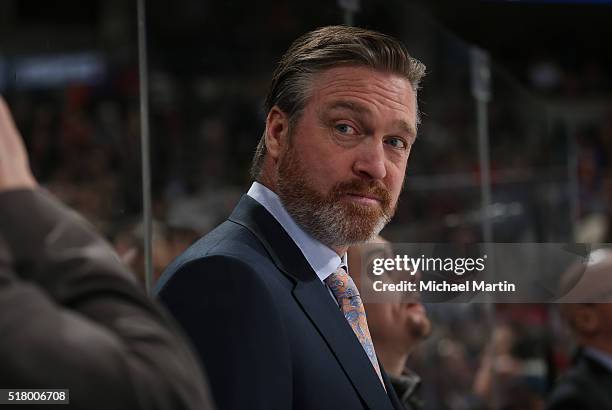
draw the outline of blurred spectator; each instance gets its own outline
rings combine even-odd
[[[414,301],[406,302],[400,293],[386,295],[384,303],[365,303],[368,324],[377,355],[389,377],[392,385],[402,403],[407,410],[422,410],[424,406],[419,390],[421,382],[421,378],[406,366],[407,359],[421,341],[431,333],[431,324],[422,304]],[[366,275],[363,268],[374,258],[390,254],[389,243],[379,236],[374,242],[361,246],[349,247],[348,256],[349,273],[363,294],[363,286],[372,286],[371,278]],[[373,243],[382,244],[380,248],[373,248]],[[361,259],[367,256],[367,260]],[[417,294],[412,297],[417,298]]]
[[[602,303],[592,303],[590,304],[565,304],[560,307],[562,315],[568,322],[574,334],[579,347],[574,357],[571,367],[560,379],[549,397],[548,410],[595,410],[612,408],[612,320],[612,304]]]
[[[166,225],[154,220],[153,227],[152,241],[153,247],[152,257],[153,275],[153,281],[157,280],[163,271],[170,263],[174,259],[199,238],[200,234],[192,229]],[[132,223],[119,226],[112,240],[113,245],[124,263],[128,265],[142,283],[145,283],[144,258],[144,235],[143,228],[141,223]]]
[[[482,359],[474,380],[474,393],[485,403],[497,403],[499,409],[506,410],[542,410],[544,406],[543,393],[546,368],[544,363],[537,351],[533,352],[533,349],[537,349],[537,343],[524,332],[520,332],[517,326],[511,326],[507,324],[497,324],[494,329],[491,340],[482,355]]]
[[[569,326],[575,338],[578,348],[574,355],[572,365],[558,381],[548,400],[548,410],[566,410],[573,409],[588,410],[612,408],[612,303],[565,303],[560,306],[560,313]],[[609,296],[609,289],[602,285],[608,282],[612,271],[612,252],[608,250],[596,250],[590,254],[586,268],[582,266],[572,266],[563,276],[563,281],[573,283],[577,275],[583,274],[579,282],[575,284],[566,297],[573,298],[598,300],[603,295]],[[582,284],[585,276],[588,280],[586,285]]]

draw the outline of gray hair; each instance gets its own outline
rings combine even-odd
[[[274,73],[265,103],[265,112],[268,113],[275,105],[289,116],[289,130],[297,123],[306,104],[314,75],[326,69],[341,66],[363,66],[400,75],[409,81],[416,95],[420,82],[425,74],[425,65],[410,55],[403,44],[394,38],[378,32],[350,26],[326,26],[304,34],[294,42],[280,60]],[[252,179],[258,179],[266,153],[265,129],[252,159],[251,174]]]

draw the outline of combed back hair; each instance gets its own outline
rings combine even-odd
[[[340,66],[361,66],[395,74],[408,80],[416,94],[421,80],[425,74],[425,65],[410,55],[403,44],[394,38],[378,32],[350,26],[326,26],[307,33],[295,40],[279,62],[274,72],[265,103],[265,112],[268,113],[275,105],[289,116],[289,130],[296,125],[310,96],[310,90],[314,75],[324,70]],[[252,162],[251,173],[252,179],[258,179],[266,153],[265,131],[257,146]]]

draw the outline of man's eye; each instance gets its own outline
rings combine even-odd
[[[356,134],[356,130],[352,127],[350,125],[344,124],[337,124],[335,127],[336,130],[342,134],[351,135]]]
[[[401,149],[406,149],[407,145],[407,143],[401,138],[396,137],[392,137],[387,139],[386,142],[394,148]]]

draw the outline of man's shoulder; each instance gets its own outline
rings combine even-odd
[[[178,273],[196,265],[200,267],[217,267],[221,265],[224,270],[234,268],[243,271],[248,270],[256,273],[264,268],[268,270],[273,264],[271,259],[262,244],[250,230],[230,220],[226,220],[212,231],[198,240],[172,262],[163,273],[157,286],[158,293],[172,277]],[[204,276],[213,269],[199,269]]]
[[[589,356],[583,352],[578,353],[573,365],[567,373],[565,379],[566,383],[580,385],[590,385],[594,382],[598,383],[605,382],[610,383],[612,372],[605,366],[597,360]]]
[[[550,410],[565,409],[580,402],[583,406],[587,405],[584,402],[586,398],[584,395],[584,381],[581,375],[578,374],[572,370],[568,370],[566,374],[561,377],[552,391],[548,399],[547,409]]]
[[[609,408],[612,404],[612,393],[610,389],[612,386],[610,373],[597,363],[580,353],[571,368],[561,377],[550,395],[547,408],[550,410],[577,408],[582,408],[585,410],[599,408]],[[574,407],[578,405],[579,403],[581,407]],[[608,407],[599,407],[603,405]],[[609,375],[604,377],[605,374]]]
[[[242,259],[247,255],[254,254],[265,256],[266,252],[261,243],[251,231],[243,226],[230,220],[226,220],[212,231],[198,240],[186,250],[183,254],[178,257],[176,262],[182,264],[192,260],[212,256],[224,255],[229,257],[236,256]]]

